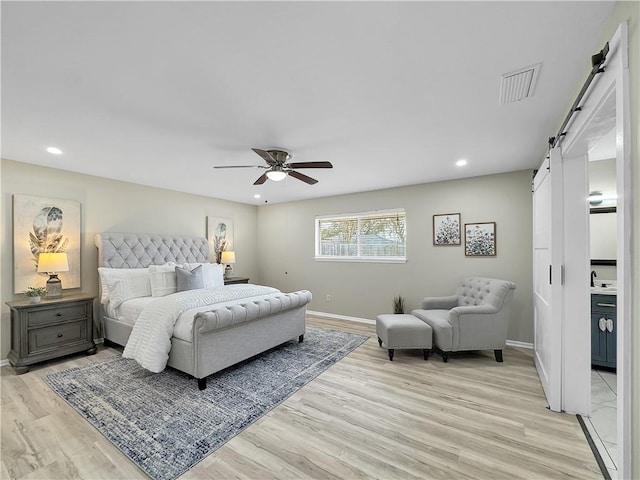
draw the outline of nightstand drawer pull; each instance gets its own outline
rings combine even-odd
[[[604,307],[616,307],[616,304],[606,303],[596,303],[597,306]]]
[[[58,317],[62,316],[62,313],[58,312],[59,313],[56,313],[57,318]]]
[[[56,336],[59,338],[63,337],[63,335],[64,334],[60,333]]]

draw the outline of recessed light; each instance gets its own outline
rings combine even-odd
[[[256,199],[262,198],[261,197],[261,195],[259,194],[254,194],[253,198],[254,197]]]
[[[461,159],[456,162],[456,166],[462,167],[463,166],[467,165],[467,160],[465,159]]]
[[[61,155],[63,152],[59,149],[55,147],[48,147],[46,150],[48,153],[56,155]]]

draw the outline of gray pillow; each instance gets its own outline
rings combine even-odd
[[[198,266],[192,270],[186,269],[176,265],[175,269],[177,281],[177,292],[204,288],[204,284],[202,272],[202,267]]]

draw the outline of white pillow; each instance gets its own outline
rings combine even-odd
[[[215,288],[224,286],[224,266],[220,264],[210,263],[187,263],[183,266],[191,271],[198,266],[202,266],[202,274],[203,276],[204,288]]]
[[[119,307],[124,301],[134,298],[147,297],[151,295],[150,280],[149,270],[146,268],[122,269],[99,267],[98,270],[101,283],[101,303],[104,305],[109,316],[115,316],[115,309]]]
[[[163,265],[153,265],[149,266],[151,296],[155,297],[164,296],[177,292],[177,280],[175,270],[177,264],[170,262]]]

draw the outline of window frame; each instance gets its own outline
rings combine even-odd
[[[407,215],[404,208],[395,208],[382,210],[326,215],[316,215],[314,221],[315,226],[314,241],[314,260],[322,262],[374,263],[407,263],[407,257],[406,253],[407,243]],[[349,219],[353,218],[358,220],[358,230],[356,236],[360,237],[360,225],[362,220],[368,217],[379,217],[396,215],[401,213],[404,217],[404,242],[405,256],[364,256],[360,255],[354,256],[340,256],[320,255],[320,224],[323,220],[334,219],[332,220]],[[360,243],[356,242],[356,247],[359,252],[360,249]]]

